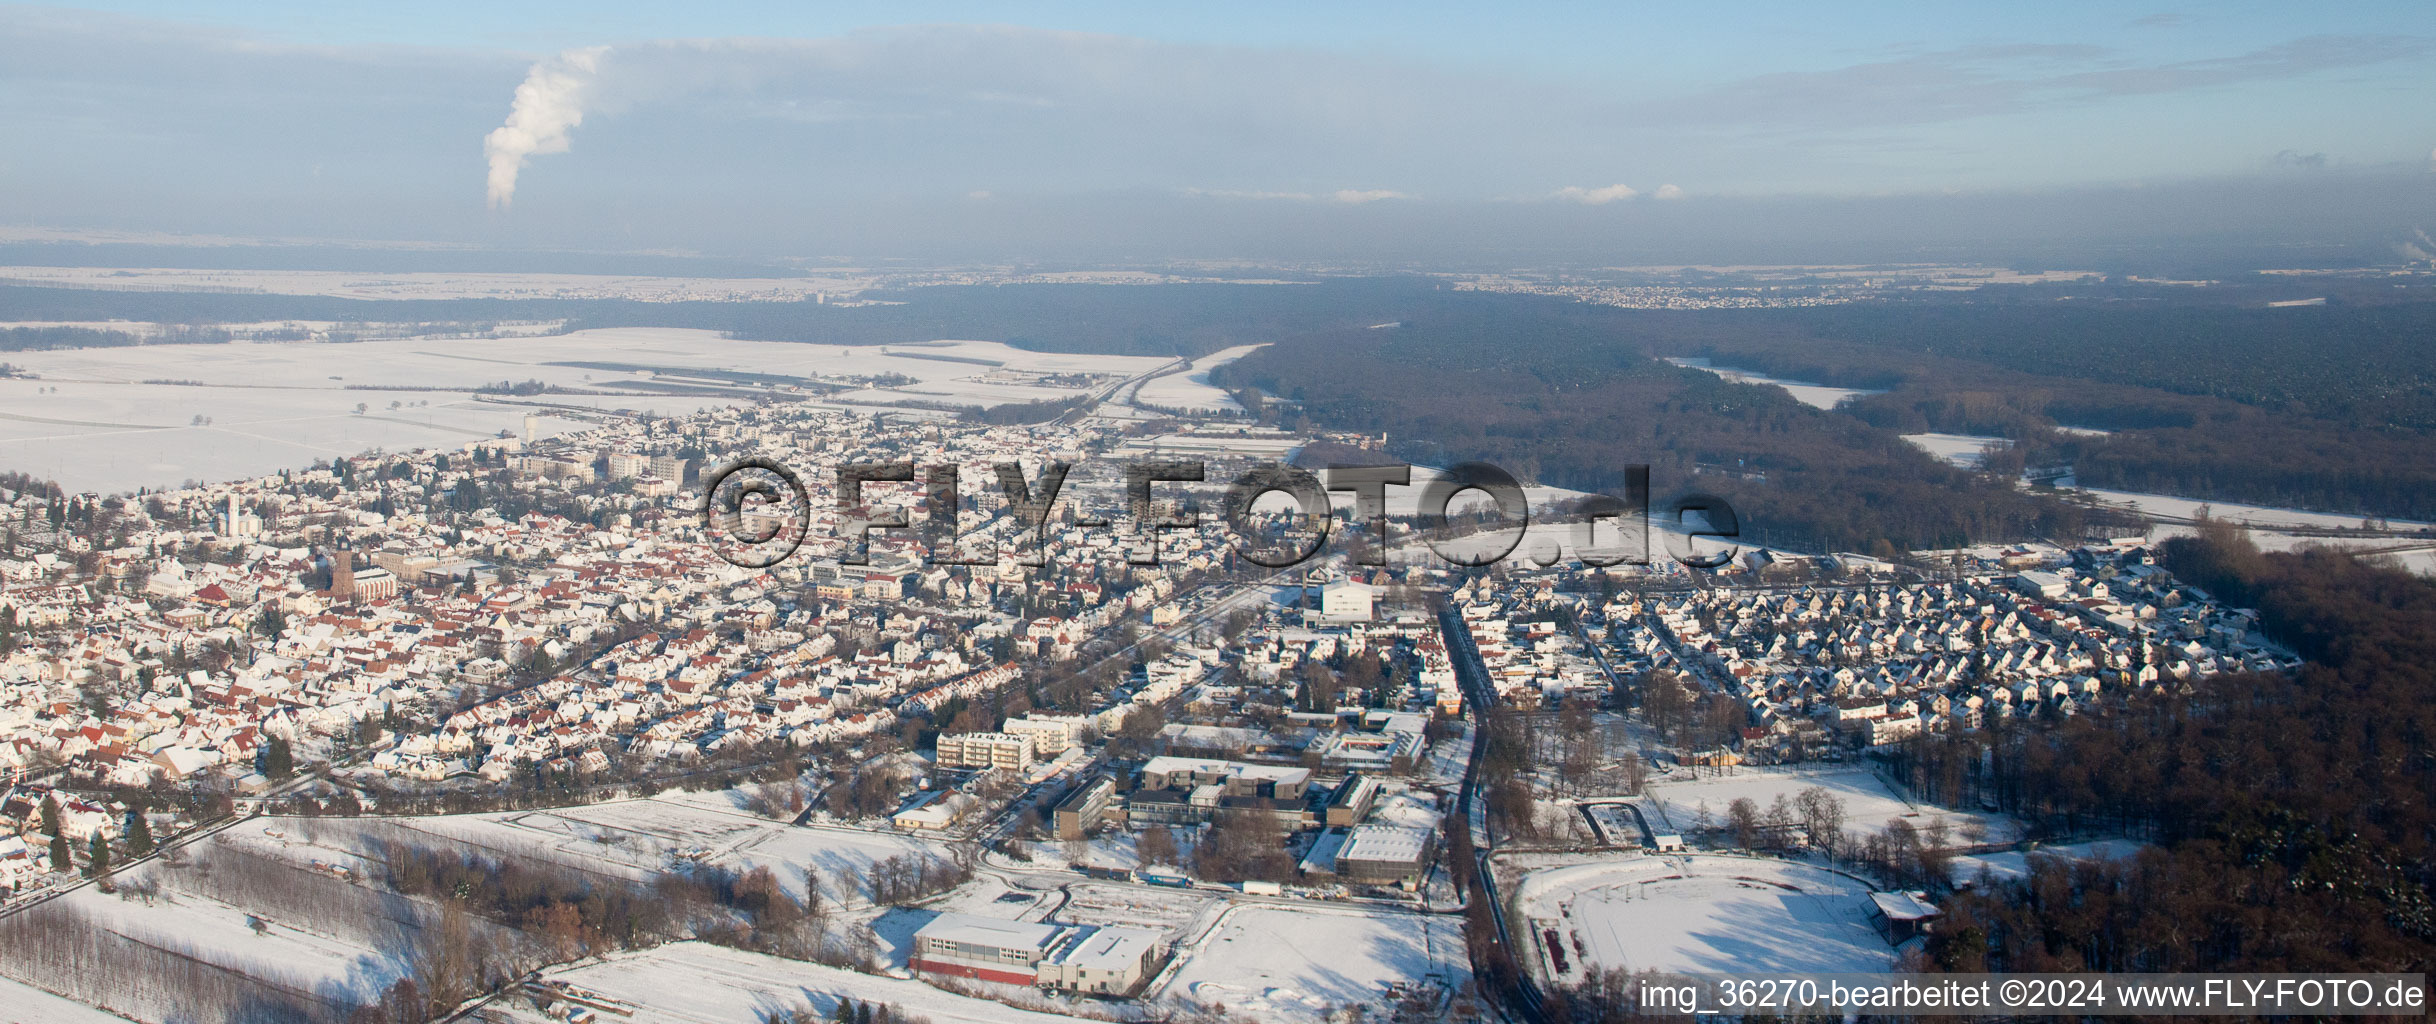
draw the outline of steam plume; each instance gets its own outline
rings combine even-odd
[[[567,152],[571,131],[582,122],[584,104],[591,93],[602,56],[608,52],[607,46],[570,50],[535,64],[517,89],[507,121],[486,135],[484,149],[488,164],[487,199],[493,209],[511,205],[520,171],[531,156]]]

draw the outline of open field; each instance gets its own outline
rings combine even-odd
[[[1873,772],[1861,768],[1802,769],[1748,766],[1732,769],[1732,774],[1694,779],[1670,779],[1651,783],[1642,806],[1652,828],[1662,832],[1682,833],[1695,829],[1704,807],[1712,823],[1722,823],[1733,800],[1749,797],[1764,814],[1779,795],[1791,801],[1800,791],[1815,786],[1824,788],[1845,805],[1844,829],[1865,834],[1883,830],[1890,820],[1901,819],[1920,829],[1942,820],[1956,831],[1954,844],[1967,842],[1960,834],[1974,824],[1985,830],[1985,842],[2009,842],[2019,837],[2019,825],[2001,816],[1910,803]]]
[[[1456,985],[1469,974],[1458,917],[1367,913],[1346,908],[1246,905],[1235,908],[1195,948],[1179,951],[1181,962],[1150,995],[1189,1001],[1208,1006],[1223,1004],[1229,1011],[1263,1021],[1317,1022],[1330,1007],[1373,1003],[1375,1012],[1391,984],[1412,984],[1431,978]]]
[[[57,481],[71,490],[111,491],[246,478],[373,450],[451,448],[523,429],[524,406],[476,401],[468,393],[431,390],[351,391],[337,388],[180,386],[133,383],[65,383],[0,379],[0,466]],[[536,427],[547,435],[585,428],[582,420],[544,414]]]
[[[1210,371],[1239,359],[1262,346],[1257,343],[1227,348],[1196,360],[1184,371],[1155,378],[1140,386],[1131,397],[1136,404],[1160,409],[1236,413],[1245,411],[1228,393],[1210,382]]]
[[[800,827],[680,799],[662,797],[532,811],[365,820],[382,823],[383,830],[441,837],[499,855],[537,857],[587,870],[641,880],[685,861],[721,866],[740,872],[767,866],[792,894],[802,896],[805,868],[820,871],[825,896],[835,904],[859,905],[870,899],[862,884],[872,863],[906,855],[948,859],[944,848],[915,837],[839,828]]]
[[[891,1003],[939,1024],[1052,1024],[1077,1018],[1027,1010],[940,990],[918,981],[881,977],[694,942],[678,942],[642,952],[612,955],[598,962],[545,972],[545,979],[568,983],[595,997],[633,1008],[631,1017],[609,1018],[677,1024],[763,1024],[771,1011],[811,1009],[817,1018],[826,1020],[843,998]],[[527,1024],[549,1024],[555,1019],[517,998],[508,996],[490,1007],[499,1018]]]
[[[301,865],[326,865],[368,871],[379,842],[451,844],[485,856],[538,859],[599,875],[642,881],[683,862],[710,864],[740,872],[767,866],[792,894],[802,896],[806,868],[820,872],[825,896],[836,906],[868,904],[863,882],[872,863],[908,855],[947,860],[945,848],[917,837],[830,827],[800,827],[718,807],[692,794],[670,794],[659,797],[551,809],[456,815],[311,819],[269,818],[230,830],[217,841]]]
[[[1703,370],[1734,382],[1759,385],[1772,384],[1782,387],[1798,401],[1822,409],[1832,409],[1846,399],[1882,392],[1863,389],[1841,388],[1781,379],[1746,370],[1711,365],[1709,359],[1694,357],[1671,357],[1666,360],[1676,365]]]
[[[2203,508],[2214,519],[2260,528],[2315,529],[2358,529],[2366,517],[2226,502],[2214,502],[2163,495],[2093,488],[2080,488],[2089,496],[2102,503],[2124,508],[2146,515],[2180,519],[2195,519]],[[2428,523],[2403,520],[2385,520],[2387,528],[2404,530],[2428,527]]]
[[[89,885],[61,899],[98,926],[138,943],[188,955],[208,963],[303,990],[368,1000],[407,973],[409,949],[402,944],[386,949],[326,932],[327,922],[298,922],[261,910],[238,906],[182,889],[172,879],[165,881],[163,894],[150,903],[104,893]],[[260,915],[268,925],[257,934],[250,922]]]
[[[1991,436],[1939,433],[1901,434],[1902,438],[1948,464],[1960,469],[1977,469],[1981,464],[1990,445],[2000,446],[2010,444],[2006,438]]]
[[[1526,955],[1534,972],[1558,984],[1577,983],[1593,971],[1877,972],[1892,967],[1893,950],[1868,922],[1868,887],[1855,879],[1816,867],[1762,858],[1634,855],[1623,859],[1540,870],[1527,875],[1517,892],[1517,906],[1531,939]]]
[[[730,340],[708,330],[630,328],[515,339],[414,338],[339,344],[234,342],[216,345],[163,345],[9,353],[6,361],[39,379],[0,379],[0,469],[28,471],[74,490],[117,491],[258,476],[375,449],[455,448],[505,432],[521,434],[526,411],[542,411],[538,432],[546,436],[583,429],[585,421],[510,402],[478,401],[474,390],[504,380],[618,394],[539,394],[528,401],[594,409],[678,413],[752,398],[754,389],[712,395],[664,393],[664,386],[719,387],[722,382],[685,376],[685,370],[731,371],[829,380],[900,374],[914,381],[899,388],[858,390],[836,397],[852,403],[978,406],[1074,397],[1081,390],[1032,384],[1034,374],[1133,375],[1166,363],[1164,359],[1031,352],[984,340],[858,347]]]
[[[359,299],[629,299],[639,301],[794,301],[824,293],[856,292],[875,283],[871,276],[851,273],[825,277],[697,278],[620,275],[498,272],[384,272],[227,269],[0,266],[0,281],[20,285],[138,291],[315,295]]]
[[[1974,884],[1983,872],[1994,882],[2017,881],[2027,876],[2030,858],[2037,856],[2047,856],[2071,860],[2107,861],[2131,859],[2149,844],[2133,840],[2100,840],[2090,842],[2042,846],[2034,851],[2002,851],[1984,854],[1956,856],[1952,861],[1951,876],[1957,884]]]
[[[0,977],[0,1024],[123,1024],[132,1019],[79,1003],[12,979]]]
[[[115,874],[116,893],[87,885],[0,921],[0,970],[33,985],[140,1021],[154,1022],[313,1018],[347,1011],[373,999],[407,974],[438,907],[348,877],[348,859],[315,843],[285,840],[292,820],[268,819],[268,824],[252,821],[184,848],[174,861],[156,859]],[[478,941],[513,942],[497,926],[479,920],[470,924]]]

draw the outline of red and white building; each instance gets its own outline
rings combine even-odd
[[[1002,920],[945,912],[915,933],[916,947],[909,964],[914,970],[953,977],[1086,993],[1127,995],[1155,972],[1166,956],[1166,944],[1157,931],[1117,926],[1067,925]]]

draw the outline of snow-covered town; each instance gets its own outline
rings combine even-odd
[[[575,1018],[654,1005],[629,971],[721,969],[771,989],[802,977],[954,1019],[1190,1014],[1321,1021],[1357,1005],[1409,1020],[1481,1017],[1480,944],[1503,945],[1550,996],[1612,968],[1712,968],[1694,926],[1732,893],[1701,888],[1709,856],[1778,858],[1784,885],[1823,901],[1825,968],[1880,970],[1897,963],[1936,886],[1871,868],[1880,810],[1959,857],[2001,866],[2039,839],[2001,813],[1924,808],[1871,764],[1876,754],[1922,737],[2103,715],[2129,696],[2187,693],[2221,671],[2287,671],[2296,660],[2254,635],[2254,616],[2173,581],[2142,542],[1948,552],[1907,562],[1755,550],[1696,571],[1664,558],[1608,566],[1511,560],[1468,571],[1405,542],[1364,560],[1340,549],[1280,570],[1244,557],[1254,541],[1308,540],[1312,523],[1257,505],[1247,540],[1220,513],[1219,483],[1316,441],[1359,447],[1366,439],[1250,430],[1218,406],[1188,416],[1117,405],[1004,427],[941,415],[760,402],[665,416],[588,414],[585,429],[349,458],[228,483],[106,497],[13,487],[0,664],[0,883],[20,920],[114,921],[120,940],[201,951],[217,969],[304,985],[297,1013],[399,1002],[414,970],[314,979],[315,962],[381,954],[353,931],[255,907],[192,863],[414,894],[422,857],[516,857],[638,886],[719,877],[711,911],[614,944],[587,918],[555,950],[615,956],[506,983],[475,970],[446,994],[498,1014]],[[745,461],[794,468],[802,493],[723,522],[710,501]],[[1623,882],[1666,876],[1675,938],[1613,932]],[[323,949],[270,969],[257,951],[208,949],[229,913],[256,936],[293,934]],[[1208,466],[1143,506],[1122,487],[1124,462],[1190,456]],[[141,999],[59,976],[49,959],[12,981],[164,1020]],[[884,473],[850,484],[830,466],[914,463],[955,490]],[[1274,960],[1283,911],[1326,954]],[[736,553],[763,539],[796,516],[785,557],[765,565]],[[520,929],[493,939],[537,968],[561,961]],[[1510,922],[1472,908],[1517,891]],[[1341,950],[1377,949],[1350,974]]]

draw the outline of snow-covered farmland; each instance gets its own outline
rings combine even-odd
[[[1546,869],[1528,874],[1517,891],[1518,912],[1529,935],[1531,970],[1558,984],[1578,983],[1591,972],[1611,969],[1687,972],[1737,971],[1850,973],[1891,969],[1894,951],[1868,922],[1869,887],[1853,878],[1818,867],[1771,859],[1717,856],[1632,856],[1625,859]]]
[[[773,1010],[811,1010],[818,1019],[828,1019],[841,999],[890,1003],[939,1024],[1056,1024],[1077,1018],[1023,1009],[939,990],[919,981],[876,976],[694,942],[680,942],[637,953],[616,954],[582,966],[545,972],[545,980],[570,984],[591,1000],[631,1008],[631,1020],[678,1024],[762,1024]],[[556,1019],[513,996],[491,1006],[499,1016],[526,1024],[552,1024]]]
[[[1901,819],[1920,829],[1942,821],[1953,831],[1952,843],[2007,842],[2019,838],[2019,825],[2004,816],[1962,811],[1912,803],[1874,772],[1859,768],[1824,770],[1741,766],[1728,775],[1693,778],[1675,778],[1652,783],[1641,806],[1654,830],[1681,834],[1699,828],[1704,809],[1710,825],[1721,825],[1733,800],[1748,797],[1764,814],[1780,795],[1790,801],[1802,790],[1821,786],[1844,805],[1844,829],[1864,834],[1882,831],[1891,820]],[[1963,835],[1985,830],[1980,839]]]
[[[108,491],[244,478],[379,449],[453,448],[523,428],[524,407],[477,401],[468,393],[436,390],[354,391],[331,387],[207,386],[44,380],[0,379],[0,467],[55,480],[71,490]],[[580,420],[545,414],[536,427],[553,435],[588,426]]]
[[[990,405],[1077,396],[1079,388],[1038,384],[1038,375],[1133,376],[1166,364],[1163,359],[1033,352],[985,340],[863,346],[740,341],[699,329],[618,328],[517,339],[410,338],[341,344],[236,342],[216,345],[162,345],[11,353],[8,361],[34,377],[0,380],[0,467],[55,479],[72,490],[114,491],[256,476],[374,449],[453,448],[506,431],[520,434],[527,411],[543,412],[538,431],[548,436],[584,428],[584,421],[519,404],[476,400],[475,389],[504,380],[618,394],[544,394],[535,401],[588,408],[684,412],[748,397],[665,393],[670,383],[717,386],[716,380],[669,380],[689,370],[734,371],[816,379],[901,375],[913,381],[898,388],[858,390],[836,398],[866,404]]]
[[[1459,917],[1370,912],[1327,906],[1239,905],[1227,913],[1216,928],[1191,948],[1178,950],[1180,960],[1150,995],[1213,1005],[1262,1021],[1317,1022],[1329,1008],[1357,1004],[1384,1005],[1390,985],[1408,986],[1432,980],[1451,986],[1469,974]]]

